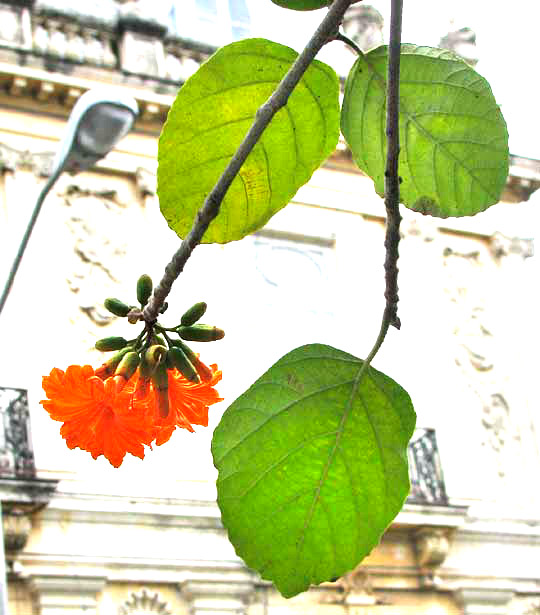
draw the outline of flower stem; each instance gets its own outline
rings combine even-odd
[[[152,296],[142,312],[142,318],[147,322],[155,321],[161,307],[196,246],[200,243],[204,234],[212,220],[219,214],[221,203],[232,182],[275,114],[285,106],[292,92],[322,47],[336,36],[344,14],[347,9],[355,0],[334,0],[326,15],[305,48],[294,63],[270,98],[257,111],[252,125],[227,167],[197,213],[192,227],[165,270],[164,276],[155,288]]]

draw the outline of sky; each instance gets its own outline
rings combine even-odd
[[[468,26],[476,32],[479,61],[475,69],[488,80],[508,124],[511,154],[540,159],[540,82],[538,66],[540,55],[537,30],[540,19],[540,3],[535,0],[514,0],[506,4],[498,0],[453,0],[445,2],[434,0],[404,0],[403,27],[402,41],[435,46],[447,32]],[[288,11],[277,6],[268,0],[251,0],[250,5],[255,35],[260,35],[301,50],[324,15],[325,10],[306,12]],[[390,0],[371,0],[370,4],[379,10],[385,19],[385,41],[388,37],[389,11]],[[320,58],[332,64],[330,48]],[[336,57],[342,52],[335,49],[341,43],[331,43]]]

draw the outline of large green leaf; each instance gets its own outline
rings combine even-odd
[[[171,108],[159,141],[158,162],[158,192],[161,210],[171,228],[183,238],[191,227],[196,213],[215,184],[250,127],[257,110],[271,95],[298,55],[292,49],[263,39],[247,39],[221,48],[182,86]],[[300,186],[307,182],[314,171],[335,148],[339,134],[339,80],[334,70],[315,60],[291,95],[286,106],[277,113],[233,182],[222,204],[219,216],[213,221],[202,241],[224,243],[239,239],[263,226],[271,216],[288,203]]]
[[[401,149],[399,165],[401,202],[411,209],[440,217],[473,215],[498,202],[507,177],[509,160],[507,127],[487,81],[453,53],[440,49],[403,45],[401,55],[400,101],[400,133]],[[374,180],[377,193],[383,196],[386,149],[385,129],[387,46],[381,46],[358,59],[348,76],[342,112],[342,131],[351,148],[358,166]]]
[[[327,6],[331,4],[333,0],[272,0],[272,2],[282,7],[291,9],[296,10],[313,10],[322,8]]]
[[[215,465],[219,471],[217,486],[222,519],[238,555],[264,578],[272,580],[282,595],[289,597],[305,590],[312,584],[335,578],[353,568],[370,552],[401,508],[409,490],[406,447],[414,429],[415,414],[408,394],[390,378],[370,367],[358,381],[363,361],[326,345],[308,345],[293,350],[278,361],[227,409],[213,436],[212,449]]]

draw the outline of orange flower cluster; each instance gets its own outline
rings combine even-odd
[[[210,366],[208,379],[196,384],[188,381],[176,369],[168,371],[169,412],[166,417],[162,417],[159,410],[157,397],[152,385],[143,399],[138,399],[135,394],[138,378],[138,371],[120,388],[112,376],[102,380],[91,366],[71,365],[64,371],[54,367],[49,376],[43,377],[43,388],[48,398],[40,402],[53,420],[63,421],[60,432],[70,449],[78,447],[91,453],[93,458],[104,455],[115,468],[120,466],[127,452],[142,459],[144,455],[144,445],[151,446],[153,441],[158,446],[168,441],[177,426],[194,432],[192,425],[208,426],[208,407],[222,400],[213,386],[222,379],[216,365]]]

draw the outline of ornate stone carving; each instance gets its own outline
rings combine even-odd
[[[27,511],[16,507],[4,508],[2,515],[2,520],[4,543],[5,550],[8,556],[14,556],[24,548],[28,539],[32,526],[31,520]]]
[[[115,228],[121,229],[125,222],[124,216],[126,204],[120,201],[114,190],[93,190],[70,184],[63,195],[65,204],[68,208],[66,225],[73,236],[74,251],[71,267],[67,279],[70,290],[76,295],[79,309],[96,325],[101,326],[109,324],[113,318],[98,301],[103,299],[107,290],[119,282],[115,268],[115,263],[126,254],[126,240],[120,239],[121,234],[110,231]],[[100,295],[96,298],[96,289],[100,289]]]
[[[172,615],[172,611],[169,609],[167,601],[161,599],[158,592],[151,593],[148,589],[144,588],[137,593],[132,592],[129,599],[125,601],[118,611],[118,615],[148,615],[152,614],[161,615]]]
[[[15,171],[17,168],[28,169],[40,176],[49,176],[51,172],[54,158],[54,152],[48,152],[34,153],[27,150],[18,150],[0,142],[0,170],[4,170]]]
[[[422,527],[414,532],[413,537],[418,565],[420,574],[421,582],[424,587],[433,587],[437,585],[437,580],[436,573],[437,569],[444,561],[448,555],[450,544],[448,530],[446,529],[427,527]]]
[[[337,602],[351,606],[370,606],[380,603],[374,592],[370,574],[363,568],[359,567],[347,573],[337,580],[335,585],[343,591]]]
[[[482,290],[481,277],[486,275],[484,263],[480,252],[460,253],[448,247],[444,252],[444,266],[448,272],[448,285],[446,291],[449,296],[455,321],[453,332],[455,336],[457,352],[455,359],[456,364],[460,369],[466,384],[478,401],[478,416],[482,430],[483,446],[489,467],[495,468],[499,478],[504,478],[509,464],[514,462],[513,457],[514,448],[519,441],[519,434],[510,421],[510,409],[506,397],[506,392],[502,388],[504,380],[497,366],[498,345],[490,315],[486,308],[486,297]]]

